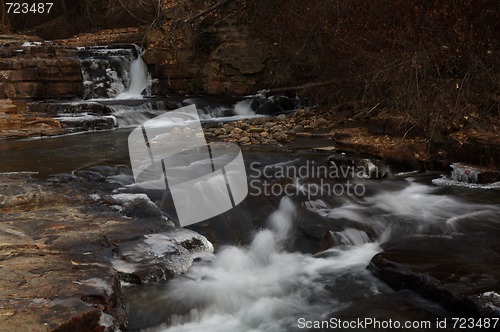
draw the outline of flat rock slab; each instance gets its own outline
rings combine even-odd
[[[65,254],[32,245],[2,247],[0,259],[2,264],[0,271],[0,318],[2,330],[9,331],[103,331],[107,327],[124,325],[126,317],[119,296],[120,284],[116,274],[107,265],[96,263],[84,257],[74,257],[78,262],[69,259]]]
[[[373,257],[368,268],[395,289],[410,289],[417,292],[430,299],[440,303],[445,307],[451,310],[467,316],[500,317],[500,251],[500,243],[498,239],[498,234],[486,233],[482,234],[455,234],[447,236],[417,236],[387,244],[384,251]]]
[[[182,257],[186,262],[178,272],[183,273],[192,261],[191,253],[208,249],[209,245],[205,238],[193,232],[173,229],[163,218],[137,219],[122,214],[126,208],[116,209],[116,203],[109,195],[97,199],[83,188],[79,189],[68,184],[53,185],[32,179],[26,174],[0,174],[0,331],[107,331],[126,327],[127,319],[121,298],[121,275],[113,266],[112,261],[125,257],[142,257],[144,260],[133,261],[144,271],[144,278],[148,278],[148,263],[154,258],[161,257],[152,268],[176,271],[170,264],[176,257],[165,249],[183,249]],[[144,199],[135,203],[139,205],[153,203]],[[154,233],[169,234],[168,238]],[[200,244],[195,249],[189,244]],[[138,247],[143,251],[136,254]]]

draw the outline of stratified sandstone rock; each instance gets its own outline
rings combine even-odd
[[[82,96],[83,92],[83,84],[80,63],[76,56],[76,49],[69,49],[48,44],[24,46],[19,45],[5,46],[1,48],[1,55],[3,59],[0,63],[0,79],[2,88],[0,90],[0,98],[23,99],[73,98]]]
[[[46,117],[46,115],[38,113],[33,113],[29,112],[26,102],[18,100],[13,102],[11,99],[0,99],[0,138],[17,138],[37,135],[41,136],[61,134],[64,131],[61,127],[60,122],[54,119]]]
[[[120,283],[117,275],[103,257],[85,253],[93,246],[97,249],[102,248],[98,239],[111,230],[110,226],[121,222],[117,220],[87,218],[84,213],[71,206],[82,199],[77,195],[69,196],[45,189],[25,175],[1,175],[0,204],[0,258],[2,265],[0,272],[0,327],[6,331],[17,331],[21,328],[32,331],[104,331],[105,327],[124,326],[126,318],[120,296]],[[92,233],[84,233],[93,228]]]

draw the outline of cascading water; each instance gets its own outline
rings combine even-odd
[[[65,103],[59,103],[53,106],[58,111],[54,116],[71,132],[133,127],[141,124],[165,112],[191,104],[196,104],[202,121],[232,121],[266,114],[270,114],[269,109],[284,111],[291,107],[293,109],[296,105],[284,97],[275,102],[271,99],[248,99],[241,101],[229,100],[213,102],[195,98],[183,100],[179,98],[170,98],[161,105],[164,100],[145,99],[142,97],[151,95],[152,79],[147,67],[141,56],[142,49],[135,45],[113,45],[109,46],[81,48],[78,53],[80,59],[84,89],[84,99],[89,101]],[[258,115],[252,109],[268,110]],[[101,109],[108,109],[104,113]]]
[[[349,283],[366,283],[366,292],[375,292],[377,281],[365,271],[365,267],[378,248],[378,243],[365,243],[342,249],[332,249],[317,257],[305,254],[287,252],[284,247],[290,235],[296,208],[291,200],[286,197],[281,200],[279,208],[269,217],[269,229],[258,232],[248,248],[226,247],[215,256],[205,258],[198,264],[192,267],[186,276],[172,281],[162,290],[163,294],[151,305],[163,307],[160,311],[168,323],[143,331],[205,331],[209,332],[256,331],[295,331],[297,324],[296,318],[319,319],[322,315],[345,308],[349,304],[335,296],[327,289],[328,279],[323,276],[334,274],[339,276],[350,274],[352,279]],[[141,314],[140,304],[134,309],[133,315]],[[152,299],[143,298],[145,302]]]
[[[87,47],[79,49],[78,54],[80,59],[84,89],[84,99],[92,101],[70,102],[60,102],[53,105],[51,111],[55,113],[54,117],[61,122],[62,126],[70,132],[97,130],[103,130],[126,127],[137,125],[161,113],[159,112],[161,101],[151,103],[142,97],[150,95],[152,81],[146,65],[141,56],[141,49],[135,45],[116,45],[118,46]]]
[[[118,99],[128,99],[141,98],[145,95],[151,95],[151,76],[148,72],[147,66],[140,55],[134,60],[133,60],[130,66],[129,75],[129,82],[127,90],[118,94],[115,98]]]
[[[84,99],[93,99],[110,98],[123,99],[142,98],[143,92],[150,93],[151,79],[146,66],[141,56],[141,50],[134,44],[129,48],[108,46],[104,47],[89,47],[80,49],[78,55],[79,55],[84,81]]]

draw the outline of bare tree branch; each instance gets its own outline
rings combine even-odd
[[[138,17],[129,10],[122,1],[123,0],[118,0],[118,1],[127,13],[129,13],[132,17],[138,21],[143,23],[150,24],[150,22],[142,19]]]
[[[234,0],[222,0],[222,1],[215,4],[211,6],[199,13],[185,20],[185,23],[187,23],[191,22],[196,19],[228,3]]]

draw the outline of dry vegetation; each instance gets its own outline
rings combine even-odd
[[[500,117],[500,88],[498,34],[500,30],[499,3],[493,0],[456,0],[438,1],[389,0],[373,1],[348,0],[326,1],[275,1],[247,0],[249,18],[262,35],[276,45],[278,52],[275,81],[276,86],[317,82],[307,93],[315,97],[318,102],[339,104],[355,101],[371,110],[376,104],[378,109],[389,108],[399,114],[406,114],[427,127],[440,122],[449,122],[450,117],[471,119],[486,116]]]
[[[354,110],[372,115],[383,112],[405,117],[425,128],[433,136],[435,131],[452,132],[466,125],[478,130],[487,129],[491,122],[498,123],[500,118],[500,65],[498,32],[500,28],[500,2],[493,0],[450,0],[438,1],[394,0],[364,1],[360,0],[286,0],[215,0],[203,1],[182,0],[163,2],[163,9],[177,8],[177,24],[188,24],[200,36],[200,48],[208,51],[216,47],[219,41],[206,32],[213,26],[231,23],[250,26],[256,37],[269,41],[275,55],[269,89],[280,92],[286,87],[301,87],[293,90],[309,97],[316,103],[326,105],[350,105]]]

